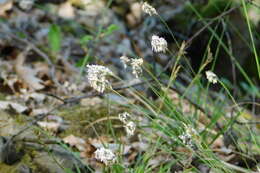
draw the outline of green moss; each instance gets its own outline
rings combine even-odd
[[[6,173],[16,173],[20,172],[18,171],[20,166],[22,165],[26,165],[33,170],[36,168],[36,167],[32,161],[31,157],[27,154],[23,156],[22,160],[18,163],[14,165],[9,165],[2,163],[0,163],[0,172],[3,173],[1,172]]]
[[[22,115],[20,114],[15,117],[15,122],[19,124],[19,125],[23,125],[29,122],[27,120],[25,116],[26,115]]]
[[[0,93],[0,100],[5,100],[5,96],[6,97],[3,93]]]
[[[118,115],[118,111],[110,110],[105,106],[104,105],[100,105],[100,106],[87,107],[77,106],[66,109],[60,112],[59,115],[64,118],[65,122],[66,120],[70,122],[69,128],[60,134],[61,137],[65,137],[65,136],[73,134],[73,135],[82,137],[86,136],[87,137],[95,137],[97,136],[96,132],[100,135],[109,135],[109,123],[110,121],[112,125],[115,124],[119,124],[117,120],[105,121],[100,122],[95,124],[93,129],[93,127],[86,128],[89,124],[101,118],[107,117],[108,115],[111,116],[116,116]]]

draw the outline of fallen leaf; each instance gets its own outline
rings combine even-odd
[[[7,11],[12,9],[13,5],[13,1],[9,0],[5,0],[3,3],[1,0],[0,5],[0,17],[6,17],[6,13]]]
[[[41,121],[37,122],[38,125],[43,128],[49,130],[53,132],[58,132],[59,128],[60,128],[61,124],[56,122],[50,122]]]
[[[29,101],[31,99],[38,103],[41,103],[45,100],[46,96],[45,95],[40,93],[34,93],[36,92],[32,93],[28,93],[21,96],[23,98],[24,98],[25,101]]]
[[[27,107],[20,104],[8,101],[0,101],[0,109],[5,110],[13,110],[17,113],[22,113],[26,111],[27,110],[29,109]]]
[[[60,5],[58,11],[58,15],[63,18],[68,19],[73,19],[75,17],[75,13],[74,8],[70,2],[68,2],[70,1],[66,2]]]
[[[77,137],[73,135],[70,135],[68,136],[64,138],[63,137],[63,141],[73,147],[75,147],[80,151],[85,151],[85,141],[81,138]]]
[[[44,85],[42,85],[43,81],[40,79],[36,77],[37,73],[37,71],[29,67],[23,65],[25,60],[25,53],[23,52],[21,53],[20,53],[16,60],[15,70],[18,75],[27,85],[31,90],[40,90],[44,88]]]

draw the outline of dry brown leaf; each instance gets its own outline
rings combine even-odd
[[[77,137],[73,135],[70,135],[68,136],[64,138],[63,137],[63,141],[73,147],[75,147],[80,151],[85,151],[85,141],[81,138]]]
[[[17,58],[15,66],[15,70],[18,75],[28,86],[31,90],[40,90],[44,88],[46,86],[42,85],[43,81],[40,79],[36,77],[37,71],[29,67],[25,66],[24,67],[25,55],[22,51]]]
[[[53,132],[57,132],[58,131],[60,126],[61,126],[61,124],[56,122],[50,122],[40,121],[36,123],[38,124],[38,125],[43,128],[49,130]]]
[[[21,105],[20,104],[8,101],[0,101],[0,109],[5,110],[13,110],[17,113],[22,113],[26,111],[27,110],[29,109],[25,106]]]
[[[58,13],[59,16],[66,19],[73,19],[75,17],[75,13],[74,8],[70,2],[68,1],[64,3],[59,6]]]
[[[5,2],[1,2],[0,5],[0,17],[6,17],[6,13],[7,11],[12,9],[13,5],[13,1],[11,0],[6,0]]]

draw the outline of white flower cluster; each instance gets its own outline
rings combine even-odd
[[[188,146],[192,146],[193,145],[192,142],[192,136],[191,135],[187,133],[183,133],[183,134],[179,136],[180,139],[183,143],[184,144]]]
[[[133,136],[136,128],[136,124],[132,121],[129,121],[126,125],[125,123],[125,127],[124,125],[127,135],[129,136]]]
[[[130,121],[130,119],[131,115],[129,113],[125,112],[124,113],[120,113],[118,116],[120,121],[124,123],[124,126],[128,136],[130,136],[134,135],[135,130],[136,128],[136,124],[132,121]]]
[[[122,112],[124,113],[120,113],[118,116],[120,121],[124,123],[124,124],[128,124],[126,123],[130,120],[131,116],[128,112]]]
[[[99,148],[101,149],[98,149],[94,152],[95,156],[96,159],[101,161],[102,162],[106,165],[109,165],[114,163],[116,159],[116,156],[115,155],[111,150],[103,148]]]
[[[90,86],[99,92],[102,93],[104,92],[105,88],[110,86],[110,84],[108,80],[105,78],[109,75],[113,75],[112,71],[105,67],[100,65],[87,65],[87,78],[90,84]]]
[[[153,51],[156,52],[166,52],[167,48],[167,41],[163,38],[156,35],[153,35],[152,38],[151,42],[152,48]]]
[[[181,135],[179,137],[180,141],[181,139],[183,143],[184,144],[191,147],[192,149],[194,146],[193,137],[194,139],[197,135],[198,137],[198,135],[197,131],[193,128],[186,125],[184,125],[185,127],[185,132]]]
[[[142,72],[142,68],[141,67],[143,63],[143,59],[141,58],[137,59],[132,59],[131,65],[133,70],[133,72],[132,72],[135,76],[137,79],[138,77]]]
[[[215,73],[214,75],[214,73],[210,71],[206,71],[206,76],[209,82],[210,82],[214,84],[216,84],[218,79],[216,75]]]
[[[124,66],[124,68],[127,68],[127,65],[131,65],[132,69],[132,73],[134,74],[137,79],[142,72],[142,68],[141,67],[143,63],[143,59],[141,58],[135,59],[131,58],[133,59],[129,59],[126,55],[125,57],[124,55],[120,57],[120,59]]]
[[[150,16],[155,15],[157,15],[158,14],[156,10],[156,9],[146,2],[145,2],[143,3],[142,4],[142,8],[143,12],[144,12],[150,15]]]

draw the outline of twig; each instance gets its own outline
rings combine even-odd
[[[112,120],[119,120],[119,118],[115,116],[111,116],[113,117],[105,117],[98,119],[93,122],[92,122],[85,127],[86,129],[89,128],[89,127],[94,125],[95,124],[99,123],[103,121]]]
[[[238,6],[231,8],[228,10],[222,13],[218,16],[214,18],[209,22],[205,25],[199,30],[190,38],[187,41],[186,47],[185,49],[189,48],[188,47],[194,39],[198,36],[206,29],[211,25],[217,20],[218,20],[223,17],[229,14],[240,7],[240,5]]]

